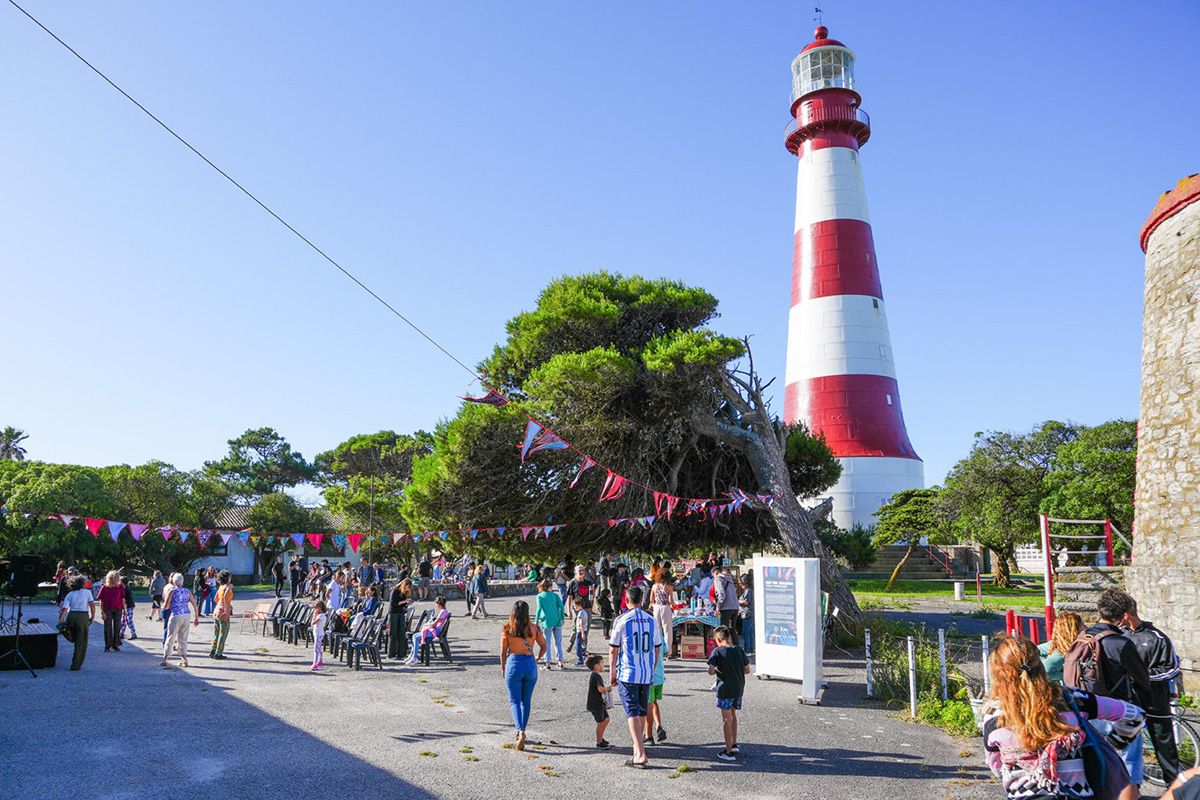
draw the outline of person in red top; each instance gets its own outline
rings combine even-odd
[[[119,652],[121,643],[120,634],[120,626],[125,606],[125,590],[120,581],[120,574],[115,570],[107,573],[104,583],[97,596],[102,610],[105,642],[105,652],[112,651]]]

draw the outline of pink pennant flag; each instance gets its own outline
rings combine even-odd
[[[65,514],[61,514],[60,518],[64,526],[65,527],[69,527],[74,520],[78,518],[77,516]]]
[[[323,538],[323,534],[310,534],[312,533],[306,535],[308,542],[315,548],[319,550],[321,547]]]
[[[222,545],[228,545],[228,543],[233,536],[233,533],[218,533],[219,536],[222,542]]]
[[[361,544],[364,534],[352,533],[346,536],[348,542],[353,553],[357,553],[360,544]]]
[[[521,527],[522,536],[523,540],[527,540],[529,535],[534,529],[533,527]]]
[[[87,529],[94,537],[98,537],[99,530],[106,524],[107,520],[87,517],[85,519],[85,524]]]
[[[614,500],[620,498],[624,493],[628,482],[626,478],[609,470],[607,478],[603,486],[599,500],[601,502]]]
[[[664,516],[669,520],[680,500],[681,499],[662,492],[655,491],[653,495],[656,511],[658,516]]]
[[[135,541],[140,541],[149,527],[147,524],[137,523],[129,523],[129,530],[132,537]]]
[[[163,526],[156,529],[162,534],[164,541],[169,541],[173,530],[172,526]]]
[[[584,460],[574,478],[567,487],[572,490],[585,472],[592,467],[596,466],[596,462],[589,457],[585,456]]]

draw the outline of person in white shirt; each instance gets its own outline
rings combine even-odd
[[[650,690],[663,642],[663,634],[653,616],[641,608],[643,593],[640,586],[631,586],[625,591],[629,610],[614,621],[610,641],[610,681],[618,685],[620,696],[625,709],[634,752],[633,758],[625,761],[627,767],[646,768],[648,760],[643,740]]]
[[[89,627],[95,616],[95,603],[91,591],[85,588],[86,579],[82,576],[75,576],[68,583],[69,592],[63,599],[59,616],[59,625],[65,623],[73,638],[74,648],[70,670],[75,671],[80,670],[86,656]]]
[[[330,585],[328,593],[329,607],[329,612],[334,612],[341,608],[343,603],[344,589],[344,577],[340,571],[334,575],[333,581]]]

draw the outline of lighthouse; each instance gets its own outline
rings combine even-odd
[[[842,528],[876,523],[873,513],[898,490],[924,486],[923,464],[914,450],[905,429],[883,295],[858,152],[871,136],[870,120],[855,89],[853,52],[821,27],[792,63],[792,120],[787,129],[786,146],[798,159],[794,252],[786,369],[785,422],[805,422],[812,432],[823,435],[842,466],[843,474],[832,490],[834,521]]]

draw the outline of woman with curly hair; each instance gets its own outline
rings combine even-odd
[[[1088,741],[1098,742],[1100,734],[1087,730],[1088,720],[1107,720],[1114,723],[1114,736],[1124,739],[1139,736],[1144,717],[1142,710],[1132,704],[1074,689],[1064,689],[1048,679],[1037,647],[1027,639],[1002,636],[988,661],[992,679],[991,711],[985,716],[983,727],[986,765],[1001,779],[1008,800],[1079,800],[1097,796],[1088,779],[1088,764],[1100,756]],[[1120,800],[1137,800],[1138,793],[1118,759],[1107,760],[1107,787],[1120,791]]]

